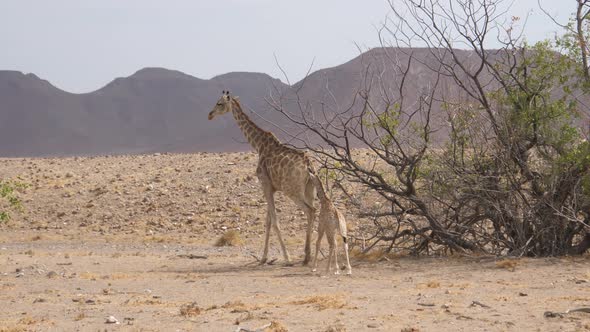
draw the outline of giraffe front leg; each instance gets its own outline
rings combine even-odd
[[[271,220],[270,211],[267,211],[267,215],[265,225],[265,242],[262,257],[260,260],[260,264],[262,265],[266,263],[268,258],[268,254],[269,242],[270,238]]]
[[[273,227],[277,235],[283,254],[287,266],[291,266],[293,265],[289,254],[284,243],[280,230],[280,228],[277,222],[275,216],[274,224],[273,222]]]
[[[328,262],[326,268],[326,273],[329,274],[331,273],[332,267],[332,265],[331,267],[334,252],[334,248],[332,243],[329,239],[329,247]]]
[[[318,231],[318,237],[316,241],[316,249],[313,263],[313,267],[312,272],[316,272],[317,270],[317,266],[318,262],[317,260],[319,251],[320,251],[322,236],[323,238],[323,229],[320,225],[320,229]]]
[[[340,271],[339,266],[337,260],[337,247],[336,238],[334,235],[334,242],[333,246],[334,250],[334,255],[335,273],[336,275],[340,274]]]
[[[269,226],[267,223],[267,228],[266,241],[268,242],[270,230],[270,226],[271,225],[277,235],[282,252],[287,265],[292,265],[290,256],[285,246],[277,219],[274,198],[274,192],[271,190],[267,190],[265,194],[268,205],[268,219],[270,222]],[[268,249],[266,244],[265,245],[265,254]]]
[[[343,237],[343,248],[345,253],[346,261],[347,275],[351,275],[352,273],[352,271],[350,263],[349,254],[348,250],[349,250],[348,246],[347,239],[346,237]]]

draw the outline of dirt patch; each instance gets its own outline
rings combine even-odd
[[[319,310],[334,309],[340,309],[345,307],[347,303],[342,295],[313,295],[315,296],[310,296],[303,299],[290,302],[290,304],[301,305],[306,305],[310,304]]]
[[[261,257],[266,205],[255,177],[256,157],[248,153],[229,154],[192,154],[51,159],[1,159],[3,178],[24,182],[30,185],[19,192],[25,211],[0,226],[0,303],[9,304],[0,306],[0,331],[60,330],[64,331],[126,328],[131,330],[234,331],[239,327],[277,331],[335,331],[532,330],[587,330],[590,313],[566,310],[587,306],[589,298],[590,256],[561,258],[497,260],[493,258],[467,258],[447,257],[431,258],[401,257],[376,251],[357,255],[352,259],[353,275],[349,277],[312,273],[310,267],[301,266],[305,225],[303,213],[284,196],[277,194],[278,217],[295,266],[284,266],[275,235],[271,234],[270,265],[259,265],[252,256]],[[231,230],[239,233],[242,243],[237,246],[215,247],[215,241]],[[356,233],[365,231],[361,222],[349,213],[347,220]],[[546,316],[545,312],[561,313]]]

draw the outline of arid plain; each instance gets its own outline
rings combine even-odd
[[[254,174],[257,158],[253,153],[207,153],[41,159],[0,159],[1,178],[25,183],[28,187],[18,192],[25,210],[12,213],[12,219],[0,225],[0,331],[240,331],[366,331],[590,331],[590,312],[559,314],[569,309],[590,307],[590,256],[537,259],[506,260],[493,257],[460,257],[352,256],[353,275],[328,275],[324,272],[325,260],[320,262],[320,273],[312,273],[311,268],[301,266],[304,235],[304,216],[291,201],[278,194],[278,215],[289,249],[297,264],[291,267],[284,265],[273,233],[270,259],[278,258],[272,265],[258,266],[255,259],[262,251],[266,205]],[[235,246],[215,246],[217,239],[229,230],[237,230],[243,242]],[[367,226],[349,210],[347,214],[351,233],[361,237]],[[347,212],[344,200],[337,196],[338,207]]]

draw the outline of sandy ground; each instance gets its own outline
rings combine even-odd
[[[504,260],[487,257],[439,257],[435,258],[395,257],[379,260],[353,258],[353,276],[325,274],[325,261],[320,261],[320,273],[315,273],[300,264],[290,267],[283,265],[274,237],[270,257],[279,259],[272,265],[257,266],[253,256],[261,252],[265,205],[253,174],[256,160],[252,153],[49,159],[0,159],[0,177],[29,184],[20,194],[25,210],[0,226],[0,331],[116,331],[218,331],[255,330],[274,322],[268,330],[285,331],[590,331],[590,313],[577,312],[555,317],[544,317],[546,311],[563,312],[569,309],[590,307],[590,257]],[[303,216],[289,201],[279,196],[277,202],[289,249],[299,263],[302,259],[304,231]],[[226,230],[238,230],[244,243],[234,247],[217,247],[213,244]],[[348,216],[354,232],[363,232],[363,222]]]

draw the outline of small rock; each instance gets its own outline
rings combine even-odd
[[[48,272],[46,276],[51,279],[55,278],[59,275],[54,271],[49,271],[51,272]]]
[[[379,326],[376,324],[368,324],[367,327],[370,328],[376,328]]]
[[[109,316],[108,318],[107,316],[105,323],[108,324],[120,324],[120,322],[113,316]]]

